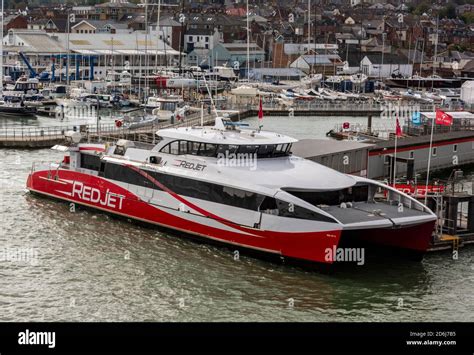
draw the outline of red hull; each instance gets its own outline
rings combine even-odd
[[[28,177],[27,188],[33,192],[95,208],[122,216],[188,233],[230,245],[248,248],[291,258],[332,264],[324,258],[328,248],[332,249],[338,245],[342,230],[333,230],[318,232],[297,232],[293,233],[263,230],[246,227],[222,219],[222,227],[231,227],[233,231],[217,228],[178,217],[167,212],[168,208],[149,204],[127,190],[103,178],[67,170],[55,170],[51,171],[36,171]]]
[[[359,240],[360,241],[375,245],[390,247],[414,251],[414,252],[425,253],[428,249],[431,243],[432,233],[434,229],[435,221],[432,221],[412,226],[406,226],[401,228],[387,229],[374,229],[351,231],[344,231],[341,238],[343,243],[347,242],[355,245]]]

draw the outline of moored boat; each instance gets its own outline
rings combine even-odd
[[[336,262],[327,251],[346,245],[364,245],[368,243],[403,250],[419,256],[427,251],[436,217],[429,209],[415,199],[382,183],[360,177],[343,174],[291,154],[291,148],[296,139],[280,134],[226,123],[226,119],[218,117],[213,127],[194,127],[163,129],[157,132],[157,145],[122,140],[113,145],[80,143],[80,134],[70,133],[70,147],[55,147],[68,153],[60,163],[34,165],[27,181],[27,188],[32,192],[104,211],[235,247],[250,249],[280,257],[330,264]]]

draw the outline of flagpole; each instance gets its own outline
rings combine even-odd
[[[395,187],[397,160],[396,161],[397,153],[398,133],[398,128],[400,123],[399,122],[400,102],[400,100],[398,100],[397,116],[396,121],[395,143],[394,156],[393,176],[393,187]]]
[[[432,119],[432,121],[431,126],[432,124],[431,130],[430,143],[428,160],[427,171],[426,181],[425,188],[425,198],[424,203],[426,206],[427,202],[428,187],[429,181],[429,176],[431,160],[432,151],[433,139],[434,130],[435,120],[436,114],[435,114]]]
[[[3,93],[3,42],[4,30],[3,32],[4,24],[4,0],[1,0],[1,31],[0,29],[1,42],[0,47],[1,45],[0,54],[0,93],[4,94]]]

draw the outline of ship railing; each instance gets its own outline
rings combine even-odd
[[[334,111],[377,112],[385,110],[391,107],[392,110],[396,110],[399,102],[380,102],[372,99],[362,98],[350,98],[346,100],[337,99],[333,100],[315,98],[311,100],[304,100],[287,98],[282,100],[287,101],[293,108],[301,111],[308,110],[333,112]],[[227,103],[228,109],[249,110],[254,110],[258,109],[259,101],[259,97],[249,99],[244,102],[239,101],[232,103]],[[288,105],[282,102],[280,98],[270,97],[264,97],[262,100],[262,106],[264,110],[280,110]],[[432,112],[435,108],[434,104],[414,101],[403,101],[401,104],[405,110],[408,107],[413,108],[422,112]]]
[[[31,172],[31,173],[42,170],[49,170],[52,172],[57,170],[61,165],[61,163],[48,161],[36,161],[32,163]]]
[[[59,138],[63,137],[65,133],[69,130],[73,130],[72,126],[61,126],[57,127],[20,127],[4,128],[0,129],[0,139],[7,140],[35,141],[43,139]]]
[[[181,127],[190,127],[196,125],[200,125],[201,120],[200,113],[189,115],[183,121],[175,121],[175,123],[165,122],[154,123],[140,128],[133,128],[117,127],[115,123],[105,123],[101,124],[54,126],[38,127],[25,127],[21,126],[15,127],[0,128],[0,139],[6,141],[28,141],[51,140],[59,140],[63,138],[67,132],[72,131],[80,132],[87,140],[101,138],[101,140],[115,140],[123,138],[127,136],[137,136],[141,134],[153,133],[162,128]],[[211,119],[207,113],[204,117],[204,123],[208,123]]]
[[[316,100],[295,100],[291,101],[291,107],[296,110],[307,111],[326,111],[330,112],[345,111],[360,111],[375,112],[382,111],[383,107],[378,103],[361,100],[341,101],[336,102],[319,100],[315,99]],[[258,99],[245,103],[237,103],[228,105],[227,109],[244,111],[247,110],[257,110],[259,104]],[[262,107],[264,111],[279,110],[288,105],[284,104],[280,101],[273,99],[262,100]]]

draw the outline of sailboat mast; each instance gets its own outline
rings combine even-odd
[[[436,32],[435,46],[435,50],[433,60],[433,67],[432,86],[432,91],[434,87],[434,77],[436,74],[437,56],[438,42],[438,38],[439,20],[439,15],[437,15]]]
[[[3,92],[3,40],[4,34],[3,30],[4,26],[4,0],[1,0],[1,18],[2,16],[1,23],[1,27],[0,32],[1,38],[0,57],[0,92]]]
[[[161,4],[161,0],[158,0],[157,19],[157,24],[156,28],[157,36],[157,44],[156,48],[155,65],[155,71],[158,72],[158,63],[159,53],[160,33],[160,16]],[[164,40],[164,34],[163,36],[163,42]]]
[[[145,59],[144,57],[145,63],[145,75],[144,82],[145,80],[144,89],[144,102],[146,103],[148,95],[148,78],[149,72],[148,74],[149,69],[148,44],[148,33],[149,29],[148,18],[148,0],[146,0],[145,5]]]
[[[250,32],[249,13],[249,0],[247,0],[246,4],[246,8],[247,30],[247,80],[250,81],[250,36]]]
[[[182,71],[182,54],[184,50],[184,33],[185,27],[184,0],[182,0],[181,3],[181,13],[179,18],[180,18],[181,25],[180,38],[179,49],[180,47],[179,60],[179,75],[181,75]]]
[[[308,53],[306,54],[309,54],[311,41],[311,0],[308,0],[308,39],[307,37],[308,45]]]

